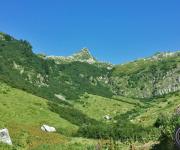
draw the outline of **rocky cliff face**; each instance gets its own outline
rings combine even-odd
[[[83,48],[82,50],[77,53],[76,53],[71,56],[64,57],[62,56],[47,56],[47,59],[50,59],[55,61],[57,65],[58,64],[67,63],[78,61],[81,62],[85,62],[90,64],[94,64],[96,61],[96,59],[92,56],[87,48]]]
[[[161,53],[149,58],[140,60],[123,65],[117,66],[114,69],[110,78],[109,83],[111,86],[115,94],[120,95],[129,96],[127,97],[147,98],[151,98],[155,96],[161,96],[168,93],[175,92],[180,90],[180,57],[179,52],[175,52],[177,53]]]

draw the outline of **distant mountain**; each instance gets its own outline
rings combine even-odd
[[[110,78],[110,82],[111,86],[116,94],[118,95],[122,95],[130,97],[147,98],[151,98],[157,96],[161,96],[170,93],[175,92],[180,90],[180,51],[176,52],[170,52],[158,53],[151,57],[150,57],[143,59],[136,60],[136,61],[125,64],[115,66],[113,70]]]
[[[22,40],[18,40],[4,33],[0,33],[0,72],[1,70],[0,79],[5,81],[16,87],[29,91],[43,97],[53,99],[58,99],[58,97],[64,97],[67,99],[76,99],[85,92],[98,95],[111,97],[113,95],[120,95],[128,97],[143,98],[150,98],[160,96],[180,90],[180,52],[158,53],[151,57],[134,61],[126,64],[114,65],[108,63],[100,62],[92,56],[87,48],[84,48],[77,53],[67,57],[57,56],[46,56],[32,53],[32,47],[29,42]]]
[[[62,56],[48,56],[45,58],[53,60],[58,64],[64,63],[68,63],[77,61],[82,62],[86,62],[90,64],[93,64],[98,61],[92,56],[87,48],[83,48],[83,49],[79,51],[80,52],[74,54],[71,56],[64,57]]]
[[[0,75],[0,79],[13,86],[27,91],[39,96],[44,97],[48,99],[53,99],[57,100],[61,97],[68,99],[74,100],[76,99],[85,92],[98,95],[110,97],[113,96],[109,86],[108,87],[106,79],[110,71],[108,67],[110,65],[103,63],[94,63],[97,61],[90,54],[88,50],[86,49],[81,50],[79,53],[73,55],[66,58],[62,57],[48,57],[40,55],[34,54],[32,51],[32,47],[28,41],[22,40],[17,40],[8,35],[1,34],[3,37],[6,36],[10,38],[2,38],[0,41],[0,69],[1,73]],[[59,60],[62,62],[61,64]]]

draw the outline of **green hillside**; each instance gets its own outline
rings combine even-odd
[[[176,52],[174,53],[161,53],[145,59],[136,60],[136,61],[121,65],[119,65],[115,66],[111,74],[110,79],[110,83],[113,89],[117,94],[117,95],[121,95],[129,97],[142,98],[149,98],[156,97],[168,94],[168,93],[172,93],[180,90],[180,80],[179,76],[180,66],[180,52]]]
[[[140,59],[126,64],[114,65],[108,63],[100,62],[93,57],[88,49],[83,49],[71,56],[64,57],[60,56],[47,56],[43,54],[37,54],[33,53],[31,44],[25,40],[18,40],[4,33],[0,33],[0,128],[8,128],[13,142],[13,146],[9,146],[0,144],[0,149],[27,150],[31,149],[34,150],[60,150],[58,149],[67,150],[94,150],[98,147],[103,150],[108,149],[112,150],[145,149],[150,149],[150,147],[162,146],[165,139],[168,149],[172,149],[173,141],[173,134],[176,127],[180,125],[180,120],[176,110],[180,102],[180,52],[172,52],[158,53],[153,56],[144,59]],[[57,133],[49,133],[43,132],[40,128],[44,123],[57,128]]]
[[[79,96],[86,92],[93,94],[100,95],[108,97],[112,97],[112,92],[106,84],[97,79],[102,76],[106,76],[109,72],[106,67],[100,67],[95,64],[90,64],[86,62],[77,61],[78,57],[86,59],[84,51],[73,57],[78,56],[75,61],[67,63],[57,64],[56,65],[55,61],[45,57],[41,57],[37,55],[32,52],[32,47],[28,41],[22,40],[16,40],[8,35],[2,34],[3,36],[7,36],[11,39],[5,40],[7,39],[0,40],[0,69],[1,73],[0,75],[0,79],[9,84],[13,86],[27,91],[33,94],[46,98],[50,100],[58,100],[55,94],[61,95],[70,100],[74,100],[79,98]]]
[[[27,149],[48,149],[52,150],[57,149],[62,149],[66,150],[70,149],[74,150],[75,149],[90,149],[88,148],[94,149],[98,141],[72,137],[77,131],[80,125],[75,125],[73,121],[71,120],[68,121],[66,117],[60,117],[61,115],[52,111],[47,100],[30,94],[26,92],[13,88],[4,83],[0,82],[0,86],[0,129],[5,127],[9,129],[10,134],[13,143],[13,147],[5,146],[7,145],[0,144],[0,148],[5,149],[18,149],[22,150]],[[43,132],[40,128],[43,124],[47,124],[55,127],[59,131],[56,133],[49,133]],[[104,114],[111,111],[113,109],[107,107],[107,105],[103,105],[99,107],[99,109],[106,108],[106,110],[104,113],[97,111],[98,115]],[[98,97],[91,95],[92,97],[97,98],[97,104],[101,102],[105,98]],[[115,105],[119,103],[124,106],[128,106],[129,104],[124,103],[112,100]],[[125,145],[120,144],[121,147],[129,147]],[[87,114],[87,118],[92,116]],[[98,120],[98,117],[93,118]]]
[[[85,95],[80,98],[82,99],[80,99],[74,103],[74,107],[80,110],[85,114],[90,117],[100,121],[106,121],[104,118],[105,115],[108,115],[112,117],[113,118],[117,115],[125,113],[130,110],[136,107],[135,106],[135,105],[124,102],[123,102],[116,100],[103,97],[95,95],[89,95],[85,94]]]
[[[76,126],[64,119],[59,117],[59,115],[49,110],[48,101],[44,99],[37,97],[22,91],[10,87],[6,85],[1,83],[0,90],[0,128],[2,128],[6,127],[9,129],[11,137],[12,137],[12,141],[16,147],[27,149],[32,146],[32,148],[41,144],[49,143],[50,144],[61,143],[67,141],[67,138],[66,138],[60,134],[54,133],[53,134],[43,133],[40,128],[43,124],[48,124],[57,128],[60,132],[64,133],[71,134],[76,131],[78,127]]]

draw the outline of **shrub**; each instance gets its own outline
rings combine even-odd
[[[10,88],[5,84],[4,83],[0,83],[0,93],[3,94],[7,94],[10,90]]]
[[[170,116],[162,116],[158,117],[157,121],[156,121],[158,126],[159,125],[161,126],[160,131],[161,129],[161,134],[159,139],[160,143],[156,145],[154,145],[153,150],[159,149],[157,150],[163,150],[168,149],[166,150],[172,149],[177,150],[179,149],[174,142],[174,135],[176,128],[180,126],[180,116],[172,114],[174,115]]]
[[[85,92],[84,97],[84,98],[88,99],[90,97],[87,92]]]
[[[167,125],[169,121],[167,117],[165,115],[161,114],[160,114],[156,120],[154,124],[154,126],[158,128],[162,126]]]

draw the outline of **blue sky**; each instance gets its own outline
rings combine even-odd
[[[89,48],[92,54],[98,59],[104,61],[111,62],[115,64],[127,62],[135,59],[149,56],[158,51],[175,51],[180,49],[180,0],[0,0],[1,7],[0,10],[0,30],[16,37],[30,41],[33,46],[33,51],[37,53],[44,53],[50,55],[70,55],[84,47]]]

